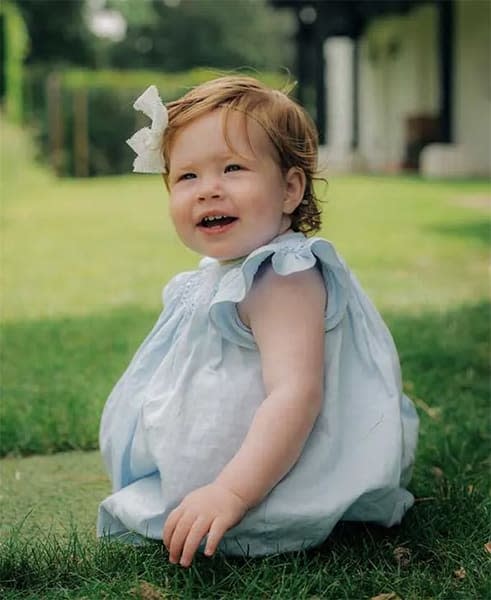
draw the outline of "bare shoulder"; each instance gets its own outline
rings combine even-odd
[[[289,313],[291,308],[296,314],[305,314],[310,311],[316,312],[320,311],[324,312],[327,302],[327,294],[324,280],[319,269],[315,266],[309,269],[293,273],[289,275],[280,275],[275,272],[269,261],[261,266],[255,278],[254,283],[246,297],[238,306],[239,317],[249,328],[251,324],[251,317],[259,312],[263,314],[272,310]]]

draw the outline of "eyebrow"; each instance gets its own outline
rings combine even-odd
[[[221,161],[225,162],[229,160],[252,161],[256,159],[255,155],[248,156],[244,156],[236,152],[228,151],[230,152],[216,154],[211,157],[211,160]],[[174,161],[172,161],[171,165],[171,169],[178,171],[189,170],[195,168],[200,161],[188,161],[181,163]],[[209,154],[206,160],[210,159]]]

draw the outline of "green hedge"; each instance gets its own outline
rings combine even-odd
[[[1,55],[3,76],[4,80],[1,83],[1,94],[5,96],[5,111],[8,119],[17,123],[21,123],[23,115],[23,99],[22,94],[24,69],[23,62],[29,48],[29,38],[26,26],[18,7],[7,0],[3,0],[0,6],[0,19],[2,30],[0,34],[0,41],[3,47]]]
[[[149,120],[143,115],[134,111],[132,105],[139,94],[151,84],[156,84],[165,103],[182,95],[188,89],[208,80],[225,74],[216,70],[206,69],[195,69],[180,73],[165,73],[149,71],[90,71],[81,69],[52,72],[32,69],[29,73],[26,92],[27,104],[27,113],[35,123],[38,132],[41,154],[54,164],[59,175],[69,176],[78,175],[103,175],[127,173],[131,171],[134,154],[125,142],[138,128],[149,124]],[[282,88],[290,78],[285,74],[263,73],[252,74],[272,87]],[[74,147],[85,147],[84,135],[87,136],[88,148],[87,159],[81,160]],[[80,103],[87,106],[87,127],[81,118]],[[53,143],[56,128],[63,131],[62,136],[58,135],[58,144]],[[57,159],[53,160],[53,145],[58,147]]]

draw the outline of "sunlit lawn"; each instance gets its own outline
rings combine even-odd
[[[25,138],[2,123],[2,356],[2,391],[0,451],[9,457],[2,461],[0,577],[8,597],[163,598],[368,598],[384,592],[397,592],[401,598],[484,598],[487,587],[485,542],[491,537],[488,526],[489,370],[489,186],[484,182],[426,182],[416,178],[362,177],[332,177],[326,192],[324,236],[334,241],[388,320],[400,350],[407,391],[416,401],[422,420],[420,448],[412,488],[419,500],[401,527],[387,531],[372,527],[340,526],[320,551],[251,561],[199,560],[190,572],[168,566],[159,545],[141,549],[96,544],[93,540],[93,524],[97,504],[109,489],[96,452],[78,452],[21,458],[17,455],[97,448],[98,419],[107,393],[159,313],[161,288],[175,272],[196,267],[198,258],[178,244],[167,215],[165,190],[159,176],[129,176],[94,180],[56,180],[31,162]],[[397,559],[397,547],[408,548],[407,561]],[[80,542],[69,526],[76,526]],[[11,535],[12,524],[21,532]],[[453,573],[462,567],[465,576]]]

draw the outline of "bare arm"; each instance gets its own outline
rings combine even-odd
[[[323,386],[324,342],[324,313],[326,301],[326,293],[322,277],[316,268],[287,276],[279,276],[269,266],[255,284],[247,298],[239,308],[239,313],[244,322],[250,325],[261,355],[263,377],[267,397],[258,409],[242,446],[216,479],[215,483],[228,489],[242,499],[249,508],[259,503],[262,499],[292,467],[299,457],[321,407]]]

